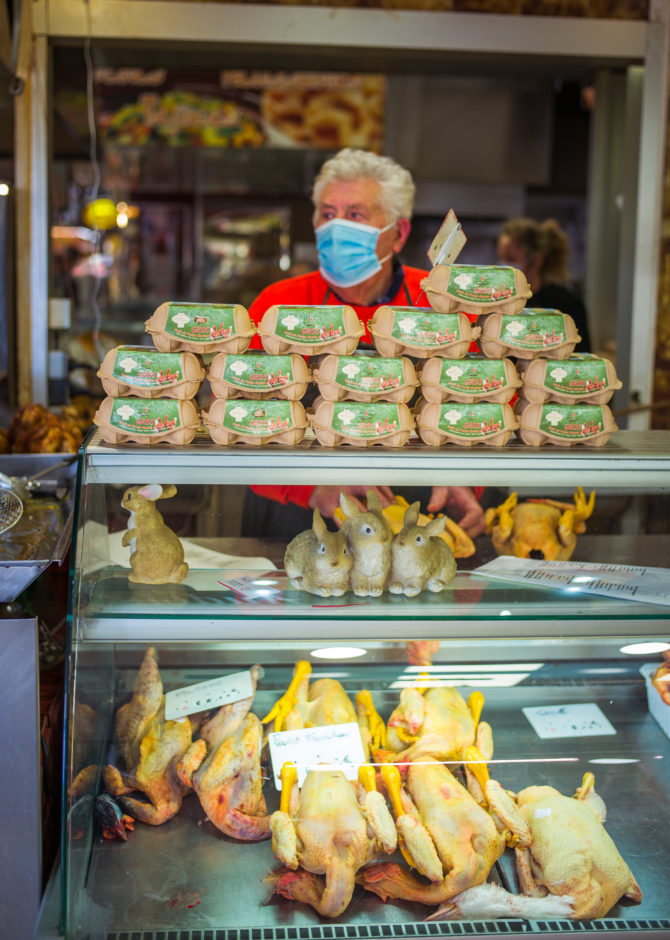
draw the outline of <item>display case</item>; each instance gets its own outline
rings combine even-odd
[[[669,734],[650,713],[642,668],[661,662],[660,645],[670,637],[670,607],[662,589],[654,600],[618,597],[579,576],[586,562],[631,566],[669,568],[670,433],[620,431],[603,448],[431,448],[411,443],[397,450],[318,447],[310,440],[293,447],[218,447],[199,436],[188,447],[114,448],[92,436],[80,454],[73,565],[60,902],[63,935],[68,938],[215,940],[302,940],[480,934],[609,933],[628,936],[670,933],[667,867],[670,854]],[[284,692],[299,660],[311,663],[311,678],[337,679],[351,699],[367,688],[378,714],[387,722],[403,690],[455,687],[464,698],[477,689],[484,697],[482,717],[492,726],[495,749],[488,772],[511,794],[533,785],[548,785],[571,797],[590,771],[608,811],[604,826],[642,889],[641,902],[619,899],[602,916],[574,919],[565,915],[495,918],[456,911],[455,919],[425,922],[437,906],[405,898],[383,900],[358,882],[344,913],[328,918],[304,901],[290,900],[275,891],[281,867],[269,838],[248,838],[228,820],[228,835],[212,822],[201,792],[180,789],[175,812],[164,790],[151,790],[164,821],[158,826],[136,821],[124,840],[104,838],[103,767],[123,767],[118,744],[118,710],[129,702],[149,649],[154,650],[164,693],[260,666],[250,711],[263,720]],[[322,597],[293,589],[282,570],[286,533],[251,539],[244,532],[223,538],[248,486],[268,483],[401,486],[482,485],[484,500],[501,501],[508,493],[570,501],[577,486],[596,493],[594,510],[572,556],[575,568],[566,584],[549,588],[533,578],[513,582],[478,570],[496,557],[489,534],[475,538],[475,554],[459,559],[454,585],[440,592],[401,595]],[[178,494],[159,505],[164,519],[182,539],[190,569],[181,582],[156,585],[129,582],[129,548],[121,543],[129,518],[120,501],[127,486],[174,483]],[[489,879],[515,894],[520,890],[513,847],[490,865]],[[260,771],[268,815],[278,809],[280,797],[265,744]],[[566,877],[581,865],[581,851],[570,837],[563,851]],[[364,865],[389,864],[410,872],[400,852],[382,858],[373,852]],[[446,761],[457,778],[463,773],[462,755]],[[239,783],[241,770],[233,770],[228,784]],[[443,870],[462,864],[456,854]],[[122,811],[134,805],[118,795]],[[265,816],[259,801],[251,815]],[[200,718],[190,723],[196,740]]]

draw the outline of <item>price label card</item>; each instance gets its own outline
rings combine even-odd
[[[280,593],[279,589],[273,586],[276,582],[276,577],[272,580],[272,576],[276,572],[268,572],[269,576],[265,577],[261,572],[252,576],[243,575],[230,578],[226,580],[219,580],[218,583],[227,588],[244,600],[251,600],[259,598],[269,598]]]
[[[599,707],[593,703],[582,704],[529,707],[521,708],[539,738],[556,738],[607,735],[615,735],[616,731]]]
[[[456,260],[467,240],[460,223],[451,208],[428,250],[427,255],[433,266],[440,264],[451,264]]]
[[[254,693],[250,671],[242,671],[236,673],[184,687],[166,693],[165,700],[165,714],[166,720],[177,719],[201,711],[216,708],[245,698],[252,697]]]
[[[312,769],[331,768],[340,769],[348,779],[356,780],[359,765],[366,762],[359,726],[356,722],[270,733],[268,737],[276,789],[281,790],[280,772],[283,764],[290,761],[295,764],[298,776],[298,783],[301,787],[307,774]]]

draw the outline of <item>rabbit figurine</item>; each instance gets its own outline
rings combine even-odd
[[[359,596],[380,596],[385,589],[390,575],[391,565],[391,549],[393,534],[390,525],[383,514],[383,509],[379,495],[374,491],[369,490],[366,495],[367,499],[367,508],[364,512],[346,493],[340,493],[340,506],[346,517],[340,530],[345,533],[353,556],[353,566],[351,574],[351,582],[354,593]]]
[[[392,565],[389,589],[391,593],[415,596],[425,589],[435,592],[441,591],[452,583],[456,573],[456,562],[452,549],[438,534],[445,528],[446,516],[437,517],[424,526],[417,525],[420,503],[417,501],[408,507],[404,515],[402,530],[395,535],[392,546]]]
[[[154,504],[156,500],[172,497],[176,494],[176,487],[172,484],[165,486],[150,484],[142,486],[131,486],[124,492],[121,505],[131,513],[128,527],[122,538],[122,546],[131,546],[129,582],[152,584],[179,583],[184,579],[189,569],[184,557],[183,547],[178,536],[165,524],[160,513]]]
[[[284,557],[284,568],[293,587],[324,597],[341,596],[349,589],[352,564],[353,558],[348,548],[346,538],[341,531],[331,532],[315,507],[313,514],[313,527],[300,533],[287,545]]]

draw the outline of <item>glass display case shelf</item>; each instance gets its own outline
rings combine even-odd
[[[436,474],[448,473],[451,485],[500,485],[503,481],[518,486],[535,485],[540,474],[545,486],[620,487],[643,489],[667,489],[670,485],[670,431],[641,432],[624,430],[616,432],[602,448],[529,447],[514,440],[505,447],[429,447],[412,438],[402,449],[381,448],[323,447],[307,436],[298,446],[218,446],[205,433],[199,433],[191,445],[179,447],[162,444],[150,447],[128,446],[116,447],[103,443],[96,431],[86,446],[86,483],[117,483],[121,467],[127,484],[154,483],[193,483],[195,475],[200,483],[289,484],[313,483],[317,477],[321,483],[354,484],[436,484]]]

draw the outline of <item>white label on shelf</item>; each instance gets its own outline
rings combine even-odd
[[[575,737],[603,735],[615,735],[616,731],[599,707],[593,703],[582,704],[528,707],[521,708],[539,738],[552,738]]]
[[[428,250],[427,255],[433,266],[440,264],[452,264],[457,258],[467,239],[459,221],[452,208],[450,209]]]
[[[198,683],[165,693],[165,714],[166,720],[177,719],[197,712],[215,708],[246,698],[252,697],[254,693],[250,672],[247,670]]]
[[[340,769],[347,778],[353,780],[357,779],[359,765],[366,762],[359,726],[356,722],[346,723],[270,733],[268,737],[276,789],[281,790],[280,772],[284,763],[291,762],[295,764],[298,776],[298,785],[302,785],[309,771],[315,769]]]
[[[670,569],[657,567],[610,564],[575,561],[548,561],[518,558],[511,556],[500,556],[471,571],[472,575],[481,575],[502,580],[552,587],[571,593],[585,595],[594,594],[647,603],[670,605]]]

